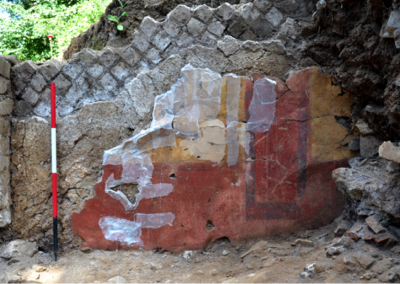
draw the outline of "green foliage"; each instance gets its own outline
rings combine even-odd
[[[117,23],[117,29],[121,31],[123,30],[123,26],[120,24],[119,23],[120,18],[129,14],[126,12],[124,12],[120,15],[122,16],[117,17],[112,15],[108,15],[108,20],[112,21]]]
[[[115,22],[117,25],[117,29],[120,31],[124,30],[123,29],[123,27],[119,22],[121,18],[122,17],[128,15],[128,13],[127,12],[123,12],[118,18],[118,16],[108,15],[108,20]],[[120,1],[122,0],[118,0],[119,4],[120,2],[120,7],[119,7],[122,12],[123,10],[123,8],[128,4],[130,0],[129,0],[124,4]]]
[[[87,30],[91,24],[96,23],[104,12],[106,7],[112,0],[39,0],[35,1],[23,0],[14,0],[9,2],[4,1],[0,2],[0,10],[4,10],[10,14],[10,18],[0,18],[0,53],[7,55],[16,55],[19,59],[24,60],[42,61],[50,59],[50,48],[47,35],[53,35],[53,53],[55,58],[61,58],[63,52],[71,42],[72,38]]]

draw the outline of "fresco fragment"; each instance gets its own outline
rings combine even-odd
[[[342,212],[344,203],[331,178],[332,169],[345,165],[353,153],[345,150],[344,140],[352,138],[346,129],[335,120],[335,116],[350,116],[350,96],[331,86],[330,80],[315,68],[291,74],[286,85],[278,80],[266,78],[256,74],[250,79],[230,74],[222,76],[208,69],[197,69],[190,66],[183,67],[179,81],[166,93],[156,97],[151,126],[119,146],[106,152],[104,156],[104,174],[101,182],[96,185],[96,196],[87,202],[82,212],[72,215],[74,233],[85,239],[85,246],[104,249],[123,248],[138,248],[151,249],[159,247],[174,251],[200,248],[210,241],[226,236],[233,242],[250,237],[269,236],[326,225]],[[128,203],[116,192],[110,193],[110,186],[121,183],[137,183],[139,191],[134,204]],[[130,228],[136,232],[126,232],[127,242],[120,231]],[[207,230],[206,226],[210,221],[214,226],[212,230]],[[320,106],[321,102],[332,107]]]

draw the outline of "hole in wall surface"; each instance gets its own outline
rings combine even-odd
[[[177,179],[177,175],[176,177],[175,173],[172,173],[170,176],[171,179]]]
[[[215,227],[215,225],[209,220],[208,219],[205,227],[205,229],[208,231],[212,231]]]

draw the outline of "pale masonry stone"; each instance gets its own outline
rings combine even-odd
[[[238,41],[234,38],[230,36],[225,36],[223,39],[223,40],[218,41],[217,45],[220,50],[226,55],[224,56],[229,56],[233,54],[239,49],[240,45]]]
[[[185,24],[190,20],[191,16],[191,11],[187,6],[183,5],[178,5],[169,15],[173,18],[178,22],[184,24]]]
[[[162,30],[155,36],[152,43],[159,49],[162,51],[164,51],[168,46],[171,42],[171,38],[169,36],[166,32]]]
[[[213,13],[211,9],[207,6],[205,5],[201,5],[195,9],[195,14],[200,20],[204,22],[208,22],[208,20],[212,17]]]
[[[226,28],[225,24],[224,26],[220,21],[213,21],[208,27],[208,31],[209,31],[219,37],[221,36]]]
[[[103,73],[103,67],[100,65],[97,64],[93,66],[88,69],[87,72],[92,78],[96,79],[100,77]]]
[[[68,62],[68,64],[63,67],[62,71],[72,79],[75,79],[80,73],[81,75],[82,69],[77,63],[73,62]]]
[[[192,18],[187,25],[188,32],[193,36],[197,37],[197,36],[201,35],[204,30],[206,26],[206,25],[202,23],[194,18]]]
[[[2,94],[6,93],[8,88],[9,82],[10,81],[4,78],[0,77],[0,94]]]
[[[276,8],[274,6],[268,13],[266,16],[266,18],[275,28],[279,27],[282,22],[283,22],[284,18],[283,14]]]
[[[229,21],[234,16],[235,10],[229,3],[223,3],[217,10],[217,15],[221,17],[223,20],[224,21]]]
[[[101,53],[99,57],[99,59],[105,66],[109,67],[115,63],[119,58],[120,57],[109,48],[107,46]]]
[[[10,70],[11,66],[9,62],[8,62],[2,58],[0,58],[0,75],[1,75],[7,78],[10,78]]]
[[[177,23],[177,22],[170,18],[169,17],[163,27],[164,29],[170,36],[175,38],[179,33],[181,30],[181,25]]]
[[[37,102],[39,98],[39,96],[35,91],[30,88],[28,88],[23,95],[22,98],[26,101],[32,105],[35,105]]]
[[[157,32],[159,28],[160,24],[159,22],[148,16],[146,16],[143,20],[140,27],[140,31],[146,36],[148,40],[152,40],[151,39]]]
[[[6,99],[0,102],[0,114],[1,116],[8,115],[13,111],[14,101],[9,98],[6,98]]]
[[[46,82],[43,77],[43,76],[38,73],[36,74],[35,74],[31,81],[31,85],[34,90],[38,92],[40,92],[47,83]]]

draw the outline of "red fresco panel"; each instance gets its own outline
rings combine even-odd
[[[343,211],[344,202],[331,177],[332,169],[346,165],[346,161],[332,161],[320,164],[310,164],[310,144],[309,99],[306,92],[308,78],[294,78],[300,86],[295,90],[289,91],[283,83],[278,83],[276,90],[278,96],[274,122],[268,132],[251,134],[253,136],[249,154],[234,166],[228,167],[226,163],[185,163],[155,163],[152,178],[153,183],[169,183],[173,185],[173,190],[169,195],[151,199],[142,199],[135,210],[127,212],[120,202],[105,193],[105,181],[112,172],[116,180],[121,178],[122,166],[104,165],[104,175],[101,182],[95,186],[96,196],[86,201],[85,208],[79,213],[72,214],[73,233],[82,237],[86,242],[81,245],[101,249],[148,249],[161,248],[173,251],[180,251],[186,249],[200,249],[210,241],[226,236],[233,242],[257,236],[272,236],[283,233],[289,233],[303,229],[309,229],[328,224]],[[106,240],[99,226],[99,219],[107,215],[133,221],[137,212],[151,214],[172,212],[175,216],[172,226],[167,225],[157,229],[143,228],[141,238],[143,246],[125,246],[118,242]],[[245,92],[245,108],[248,109],[252,96],[252,82],[248,79],[243,85]],[[209,231],[205,228],[208,220],[214,224],[215,228]],[[169,177],[172,173],[176,175],[176,180]],[[257,79],[261,77],[254,74],[253,78]]]

